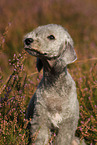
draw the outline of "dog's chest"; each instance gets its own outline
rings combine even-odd
[[[63,118],[61,113],[57,113],[53,114],[49,112],[47,112],[48,117],[51,122],[54,126],[54,127],[58,127],[59,129],[59,124],[60,124]]]
[[[62,109],[63,97],[60,95],[62,94],[56,91],[58,90],[54,89],[50,89],[52,90],[47,90],[42,93],[42,97],[44,101],[48,111],[54,113],[58,112],[59,113],[63,112],[62,111]]]
[[[50,121],[55,127],[59,127],[59,125],[61,122],[63,118],[63,107],[65,96],[63,99],[62,93],[58,91],[57,93],[57,89],[53,89],[53,87],[51,90],[47,90],[42,93],[42,97],[44,101],[45,105],[47,112],[46,110],[47,114],[45,115],[47,115]]]

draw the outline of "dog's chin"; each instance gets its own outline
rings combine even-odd
[[[30,55],[34,56],[39,57],[39,54],[36,53],[38,52],[32,51],[30,49],[26,48],[25,49]]]
[[[50,60],[54,60],[59,57],[59,55],[55,55],[43,52],[42,54],[42,52],[35,49],[34,48],[24,47],[25,50],[31,55],[37,57],[41,58],[39,59],[43,58],[50,61]]]
[[[36,50],[28,48],[23,48],[31,55],[37,57],[43,57],[45,55]]]

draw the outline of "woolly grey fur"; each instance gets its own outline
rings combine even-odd
[[[41,81],[38,86],[36,91],[29,103],[26,117],[29,119],[31,118],[30,125],[31,123],[30,130],[31,134],[31,138],[35,132],[39,129],[39,132],[36,139],[35,144],[36,145],[47,145],[50,138],[53,132],[57,133],[56,134],[55,141],[50,144],[54,145],[52,144],[61,145],[73,145],[75,141],[74,140],[75,136],[75,132],[77,127],[79,116],[79,105],[77,97],[76,88],[75,82],[74,81],[70,75],[67,70],[67,64],[69,64],[75,61],[77,57],[76,56],[73,45],[73,41],[67,30],[62,27],[62,26],[54,24],[50,24],[42,26],[41,26],[35,29],[24,37],[24,47],[27,52],[33,56],[37,56],[37,67],[39,72],[43,66],[43,77]]]

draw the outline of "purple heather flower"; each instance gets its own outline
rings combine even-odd
[[[5,41],[5,39],[3,37],[2,43],[6,42]]]
[[[21,56],[21,54],[18,55]]]
[[[16,55],[17,54],[14,54],[14,58]]]
[[[82,124],[85,124],[83,123],[85,122],[81,121]]]
[[[79,130],[82,131],[82,127],[79,127]]]
[[[96,108],[97,108],[96,104],[95,107]]]
[[[89,89],[87,88],[83,89],[86,91]]]

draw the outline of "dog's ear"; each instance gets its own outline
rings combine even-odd
[[[75,51],[72,45],[68,42],[65,46],[65,47],[63,51],[63,58],[66,64],[69,64],[74,62],[77,58]]]
[[[36,66],[38,70],[38,72],[40,72],[43,66],[43,64],[41,60],[42,59],[37,58]]]

